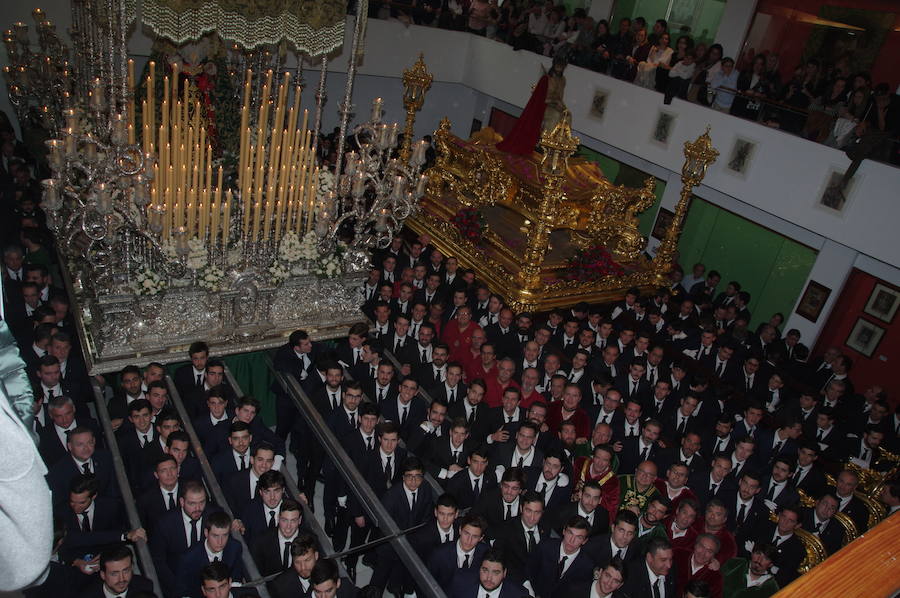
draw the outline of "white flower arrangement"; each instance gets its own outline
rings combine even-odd
[[[187,268],[198,271],[204,268],[208,262],[207,249],[203,240],[195,237],[188,241],[188,253],[186,263]]]
[[[226,264],[229,266],[234,266],[240,263],[242,258],[242,250],[238,247],[234,247],[228,250],[226,257]]]
[[[171,238],[161,242],[161,251],[166,258],[170,260],[177,260],[178,256],[174,240]]]
[[[282,262],[276,259],[269,267],[267,270],[272,284],[277,286],[281,284],[287,279],[290,274],[290,268]]]
[[[154,296],[165,290],[166,286],[166,281],[155,272],[145,267],[138,271],[132,283],[133,292],[138,295],[150,296]]]
[[[314,230],[309,230],[304,236],[301,245],[301,259],[311,261],[316,260],[319,256],[319,252],[318,245],[319,241],[318,236]]]
[[[217,292],[220,288],[225,276],[224,270],[214,265],[209,265],[201,272],[198,281],[199,286],[211,292]]]
[[[327,169],[320,169],[318,177],[316,195],[316,199],[320,201],[325,199],[329,192],[335,191],[335,175]]]
[[[317,260],[314,270],[315,274],[322,278],[333,278],[340,275],[342,272],[342,267],[340,259],[337,254],[330,254]]]
[[[302,253],[303,247],[296,232],[290,231],[283,236],[279,245],[278,259],[290,264],[299,261],[303,257]]]

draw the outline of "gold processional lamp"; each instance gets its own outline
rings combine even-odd
[[[561,176],[565,174],[568,164],[568,159],[578,148],[579,141],[578,137],[573,137],[569,123],[569,113],[566,109],[561,116],[560,120],[550,131],[546,130],[542,132],[539,144],[543,151],[542,169],[547,175],[556,176]]]
[[[693,142],[685,142],[684,147],[684,154],[686,159],[682,168],[682,179],[684,183],[692,186],[696,186],[702,181],[705,176],[708,166],[714,162],[718,158],[719,153],[712,145],[709,133],[710,130],[708,126],[705,133],[699,137]]]
[[[399,155],[401,162],[405,164],[409,161],[411,153],[411,144],[416,112],[422,108],[426,93],[430,88],[433,81],[433,75],[427,71],[423,54],[420,53],[418,60],[413,66],[403,72],[402,80],[404,88],[403,101],[407,112],[403,143]]]

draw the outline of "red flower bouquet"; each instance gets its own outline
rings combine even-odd
[[[471,207],[460,209],[453,218],[452,221],[458,229],[461,235],[466,239],[474,243],[478,243],[481,239],[485,229],[486,225],[483,215],[480,211]]]
[[[611,275],[622,276],[625,271],[621,265],[614,261],[608,250],[603,245],[594,245],[580,251],[567,261],[568,270],[565,276],[566,280],[585,281],[596,280]]]

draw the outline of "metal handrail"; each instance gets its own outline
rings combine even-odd
[[[165,378],[169,392],[169,396],[181,419],[183,428],[189,435],[194,453],[199,462],[205,478],[207,487],[218,505],[234,520],[234,515],[230,508],[212,469],[203,447],[194,429],[189,416],[171,376],[167,374]],[[248,576],[252,580],[258,580],[261,576],[244,538],[237,531],[231,530],[231,536],[240,542],[243,548],[242,560]],[[271,598],[264,584],[256,588],[261,598]]]
[[[373,523],[389,536],[396,536],[389,541],[399,557],[405,565],[424,595],[430,598],[446,598],[446,594],[436,581],[402,532],[339,442],[297,380],[292,374],[285,374],[276,370],[271,359],[267,357],[267,364],[281,386],[296,405],[327,454],[359,500]]]
[[[301,498],[301,493],[298,485],[289,471],[286,457],[280,470],[284,477],[287,490],[290,496],[301,505],[304,520],[317,538],[323,555],[329,555],[328,558],[334,558],[335,552],[332,542],[308,505]],[[225,365],[225,376],[230,386],[238,398],[245,396],[229,368]],[[346,576],[346,571],[342,562],[338,559],[337,563],[342,576]]]
[[[120,489],[129,525],[131,529],[143,528],[129,481],[127,476],[116,436],[112,426],[110,415],[101,389],[96,381],[92,378],[91,383],[95,399],[95,406],[112,458],[115,473]],[[152,582],[156,595],[162,596],[161,587],[159,583],[157,573],[146,541],[139,539],[133,543],[143,575]]]

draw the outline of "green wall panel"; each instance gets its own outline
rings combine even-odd
[[[718,291],[724,290],[727,281],[736,280],[752,295],[749,307],[752,316],[751,329],[766,321],[776,312],[789,314],[816,259],[816,251],[754,223],[695,197],[690,207],[679,246],[679,262],[688,274],[695,262],[703,262],[708,270],[715,269],[721,273],[722,279]]]

